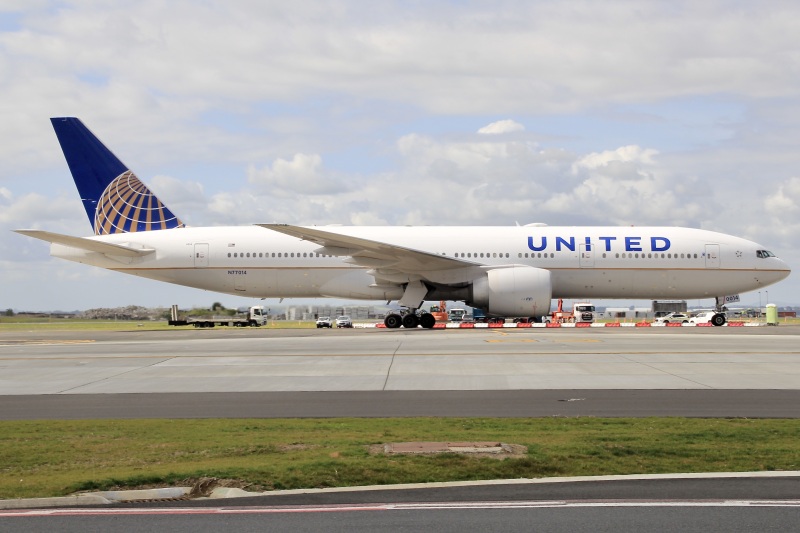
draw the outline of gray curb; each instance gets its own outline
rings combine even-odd
[[[356,492],[423,489],[474,486],[539,484],[633,480],[763,478],[800,477],[800,471],[769,471],[767,472],[733,472],[633,475],[587,476],[524,479],[512,479],[384,485],[311,489],[299,489],[262,492],[251,492],[236,488],[219,487],[215,489],[204,499],[223,499],[258,496],[270,496]],[[95,505],[111,505],[116,503],[161,500],[171,500],[185,498],[191,493],[191,487],[170,487],[171,488],[122,491],[108,491],[61,497],[0,500],[0,509],[50,508]]]

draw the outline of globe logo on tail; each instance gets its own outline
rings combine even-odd
[[[126,171],[113,180],[106,188],[97,203],[95,214],[94,226],[96,235],[156,230],[184,227],[184,224],[130,171]]]

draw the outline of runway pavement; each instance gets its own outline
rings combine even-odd
[[[452,330],[438,331],[230,329],[116,332],[32,332],[0,334],[0,402],[3,419],[120,417],[297,416],[715,416],[800,417],[800,327],[783,326],[771,328],[700,328],[544,330]]]

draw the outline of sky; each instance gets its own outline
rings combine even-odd
[[[797,269],[800,263],[800,2],[776,0],[767,2],[725,1],[357,1],[175,0],[94,1],[0,0],[0,308],[19,311],[70,310],[129,305],[170,306],[251,305],[253,300],[183,288],[50,258],[48,244],[11,232],[29,227],[78,236],[92,233],[48,118],[76,115],[186,223],[193,226],[268,223],[370,225],[510,225],[542,222],[551,225],[670,225],[704,228],[758,241]],[[742,294],[743,302],[800,305],[800,282],[794,274],[765,293]]]

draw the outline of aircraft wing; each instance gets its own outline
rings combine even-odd
[[[137,248],[120,244],[109,243],[89,238],[81,237],[77,237],[39,230],[30,230],[23,229],[19,230],[13,230],[17,233],[49,242],[83,250],[99,253],[112,256],[133,257],[140,257],[154,252],[155,250],[151,248]]]
[[[319,252],[329,255],[350,257],[349,262],[356,265],[384,270],[390,270],[413,274],[419,274],[425,272],[460,269],[477,265],[476,263],[417,250],[380,241],[345,235],[322,229],[281,224],[258,224],[265,228],[319,244],[323,249]]]

